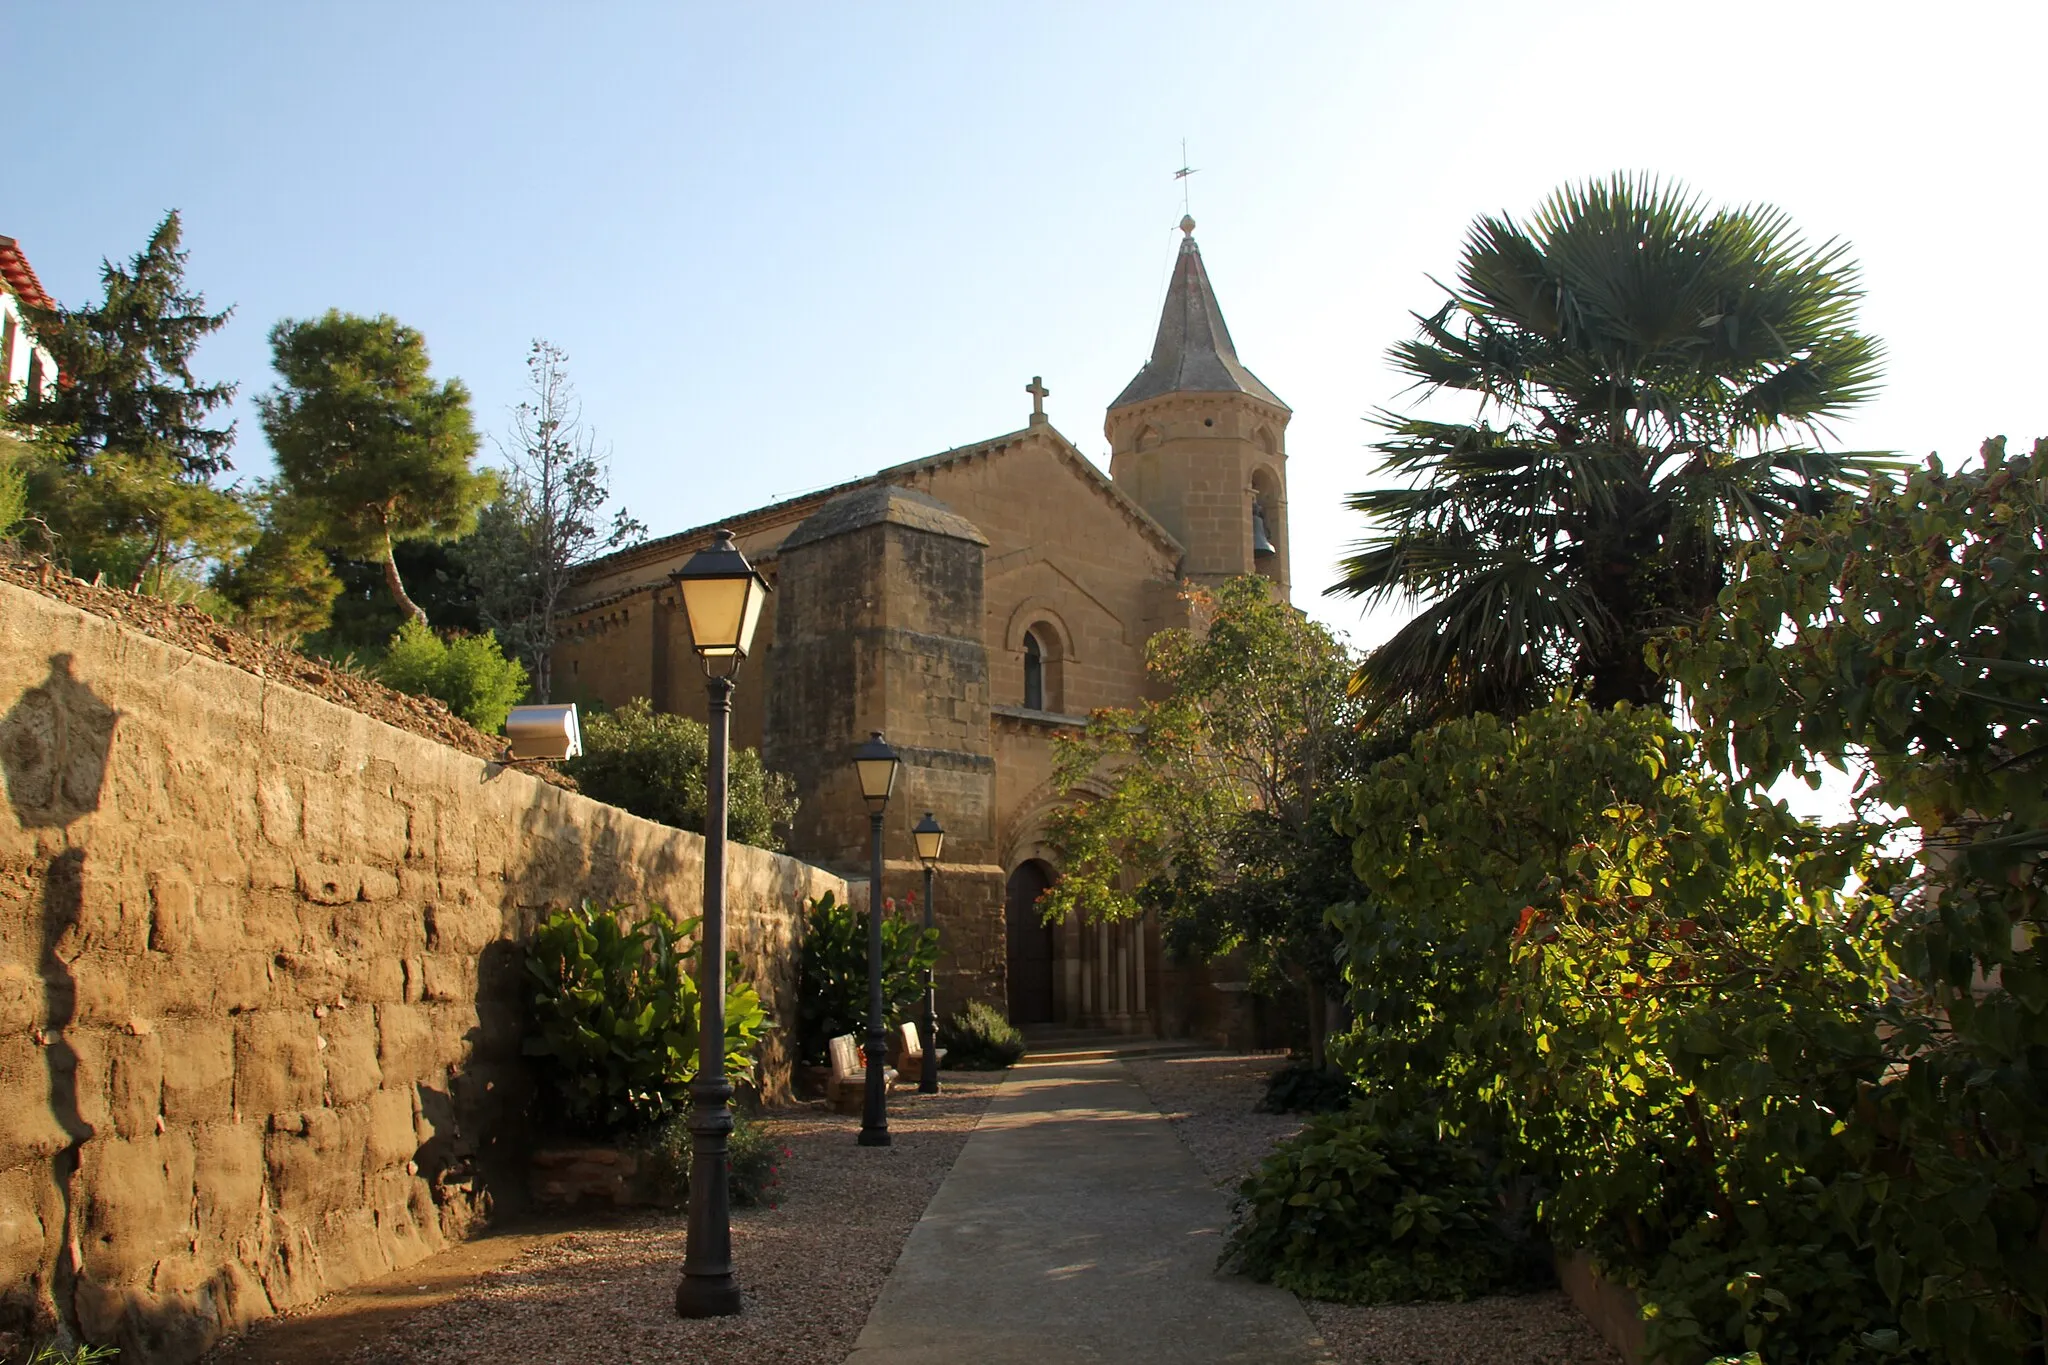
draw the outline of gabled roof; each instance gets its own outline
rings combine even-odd
[[[796,525],[842,495],[867,487],[906,484],[910,479],[972,458],[996,456],[1036,435],[1046,436],[1062,462],[1124,516],[1143,535],[1177,559],[1185,548],[1159,523],[1050,425],[1034,426],[886,468],[861,477],[644,542],[578,566],[579,579],[673,557],[708,540],[715,529],[730,529],[741,535],[778,524]],[[645,588],[645,584],[616,590],[569,609],[581,612]]]
[[[10,237],[0,236],[0,280],[4,280],[6,287],[25,303],[38,308],[54,310],[57,306],[54,300],[47,294],[16,240]]]
[[[1181,226],[1184,233],[1150,360],[1111,405],[1111,410],[1179,392],[1240,392],[1287,410],[1287,405],[1240,363],[1192,234],[1195,225],[1192,217],[1184,217]]]

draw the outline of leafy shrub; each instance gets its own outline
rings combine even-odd
[[[865,1037],[869,998],[868,951],[868,916],[840,902],[829,892],[810,903],[801,958],[799,997],[799,1055],[806,1064],[825,1064],[829,1059],[829,1039],[847,1033]],[[938,932],[886,914],[892,902],[886,901],[882,926],[884,1023],[910,1019],[924,995],[926,972],[937,962]]]
[[[1354,1097],[1355,1089],[1349,1077],[1340,1070],[1329,1067],[1319,1068],[1308,1062],[1295,1062],[1272,1073],[1268,1080],[1266,1091],[1258,1107],[1261,1111],[1271,1113],[1313,1112],[1318,1113],[1338,1112],[1348,1107]]]
[[[266,639],[290,643],[327,626],[332,618],[334,601],[343,588],[322,551],[310,542],[285,530],[267,527],[241,557],[221,564],[211,577],[211,586],[236,624]]]
[[[729,1139],[728,1185],[730,1201],[736,1206],[773,1205],[774,1192],[780,1184],[779,1164],[791,1154],[769,1124],[736,1110]],[[650,1147],[664,1197],[678,1207],[686,1202],[693,1149],[685,1115],[676,1113],[656,1128]]]
[[[460,636],[446,641],[417,619],[407,621],[393,637],[375,673],[379,680],[400,691],[436,698],[484,733],[496,733],[503,726],[510,709],[526,691],[527,677],[523,665],[505,657],[495,637],[485,634]]]
[[[10,437],[0,435],[0,537],[4,537],[27,515],[28,476],[27,465],[28,448]]]
[[[584,794],[650,820],[702,834],[705,827],[705,774],[708,762],[708,730],[702,723],[679,716],[655,712],[647,699],[635,698],[613,711],[592,713],[583,722],[584,755],[563,765]],[[737,842],[773,850],[782,847],[778,829],[791,821],[798,805],[789,778],[766,771],[756,750],[742,748],[731,750],[728,783],[728,836]]]
[[[1315,1298],[1374,1303],[1428,1298],[1457,1300],[1539,1281],[1546,1271],[1529,1229],[1504,1217],[1504,1187],[1492,1163],[1477,1148],[1422,1132],[1414,1126],[1389,1127],[1358,1112],[1312,1118],[1301,1133],[1280,1145],[1240,1186],[1237,1216],[1226,1246],[1225,1260],[1255,1278]]]
[[[1938,459],[1821,517],[1794,519],[1776,541],[1749,546],[1709,628],[1682,633],[1665,659],[1683,683],[1707,753],[1744,792],[1847,763],[1864,766],[1865,839],[1882,839],[1887,808],[1905,812],[1897,913],[1883,926],[1882,1001],[1867,1020],[1884,1053],[1826,1137],[1804,1128],[1805,1152],[1782,1140],[1765,1150],[1783,1191],[1768,1203],[1774,1226],[1756,1226],[1747,1207],[1741,1239],[1688,1236],[1644,1288],[1662,1323],[1697,1323],[1716,1346],[1734,1325],[1769,1360],[1796,1358],[1778,1342],[1811,1322],[1815,1346],[1848,1306],[1857,1310],[1840,1336],[1873,1356],[1986,1365],[2039,1360],[2048,1344],[2048,1277],[2042,1257],[2048,1190],[2048,856],[2048,439],[2019,454],[1996,437],[1953,472]],[[1771,1255],[1819,1241],[1825,1255]],[[1904,866],[1924,833],[1923,866]]]
[[[1753,1348],[1769,1359],[1835,1361],[1838,1346],[1901,1326],[1879,1277],[1884,1239],[1870,1235],[1884,1140],[1859,1117],[1886,1064],[1876,1015],[1895,976],[1885,948],[1892,876],[1870,861],[1861,834],[1806,827],[1773,803],[1747,801],[1702,767],[1691,740],[1660,712],[1559,703],[1507,723],[1486,715],[1438,726],[1356,786],[1350,821],[1366,896],[1331,913],[1345,937],[1358,1024],[1343,1045],[1378,1112],[1432,1114],[1447,1128],[1496,1141],[1504,1159],[1541,1188],[1540,1217],[1561,1245],[1587,1247],[1608,1273],[1646,1291],[1650,1353],[1680,1365]],[[1840,888],[1857,869],[1864,877],[1854,894]]]
[[[1014,1064],[1026,1054],[1026,1044],[1018,1030],[994,1008],[976,1000],[940,1023],[938,1030],[938,1044],[946,1049],[945,1065],[949,1069],[974,1070],[1001,1070]]]
[[[533,1027],[523,1051],[537,1060],[545,1084],[560,1104],[559,1117],[569,1130],[605,1134],[651,1127],[684,1108],[687,1086],[697,1076],[700,996],[691,973],[697,947],[684,944],[699,924],[695,918],[680,920],[656,904],[635,922],[628,922],[629,906],[588,904],[556,913],[537,929],[529,945],[526,962]],[[729,955],[725,1019],[727,1076],[737,1082],[751,1077],[769,1020],[753,987],[739,977],[737,955]]]

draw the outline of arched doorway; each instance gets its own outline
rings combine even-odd
[[[1054,1021],[1054,957],[1052,928],[1044,923],[1036,901],[1054,881],[1054,872],[1045,862],[1033,859],[1020,864],[1008,877],[1006,898],[1008,1001],[1010,1022],[1020,1025]]]

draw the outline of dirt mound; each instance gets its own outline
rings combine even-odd
[[[437,700],[401,693],[359,674],[349,672],[227,626],[196,608],[73,579],[45,562],[0,554],[0,579],[130,627],[145,634],[356,711],[371,718],[484,759],[495,759],[505,751],[503,738],[486,735]],[[575,784],[547,766],[535,767],[536,776],[573,790]]]

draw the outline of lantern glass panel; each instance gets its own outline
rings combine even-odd
[[[754,583],[752,574],[743,577],[723,578],[682,578],[679,583],[696,651],[707,657],[722,657],[745,653],[746,639],[760,611],[758,603],[749,603]]]

